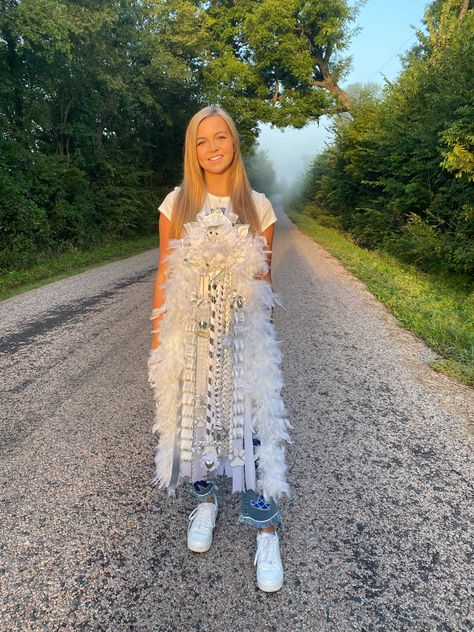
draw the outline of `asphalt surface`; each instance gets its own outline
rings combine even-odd
[[[0,303],[2,387],[0,437],[1,502],[0,581],[0,627],[1,631],[56,630],[220,631],[456,631],[473,629],[473,391],[434,373],[426,364],[436,355],[398,325],[356,279],[280,214],[274,244],[273,278],[286,308],[275,313],[275,322],[284,355],[285,401],[293,428],[288,457],[293,498],[282,503],[281,550],[285,568],[285,584],[277,594],[264,594],[256,587],[254,566],[255,532],[237,523],[239,500],[223,481],[219,491],[221,509],[211,550],[201,556],[186,549],[187,516],[195,504],[185,491],[173,502],[147,484],[152,476],[155,439],[151,434],[154,404],[146,370],[150,333],[151,294],[157,259],[156,250],[96,269],[7,300]]]

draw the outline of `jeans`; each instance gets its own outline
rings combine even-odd
[[[267,503],[263,496],[257,494],[252,490],[248,490],[241,494],[241,509],[238,522],[260,528],[276,525],[281,523],[281,517],[279,509],[273,498]],[[189,492],[201,502],[215,495],[216,491],[216,484],[212,481],[197,481],[189,486]]]

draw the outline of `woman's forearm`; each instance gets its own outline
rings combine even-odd
[[[164,305],[165,299],[165,291],[162,286],[166,279],[166,272],[164,262],[159,267],[154,286],[153,297],[153,303],[152,307],[153,311],[158,309]],[[153,350],[159,347],[159,330],[161,321],[164,315],[163,311],[159,315],[153,316],[153,312],[151,320],[152,324],[152,341],[151,346]]]
[[[163,312],[157,316],[151,318],[152,325],[152,340],[151,345],[152,349],[158,348],[159,344],[159,330],[160,324],[163,314]],[[163,290],[157,290],[156,287],[157,284],[155,282],[155,287],[153,305],[153,310],[157,309],[163,305],[164,299],[163,295]]]

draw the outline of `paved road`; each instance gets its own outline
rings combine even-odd
[[[183,492],[174,503],[149,487],[155,439],[150,432],[154,407],[145,369],[149,340],[149,314],[156,252],[150,252],[5,300],[0,306],[3,387],[1,429],[1,509],[0,614],[2,631],[54,630],[227,631],[453,631],[474,629],[473,594],[472,463],[473,429],[468,420],[474,404],[472,391],[435,374],[426,366],[434,354],[401,329],[365,289],[332,258],[281,215],[275,239],[274,282],[287,308],[276,313],[276,323],[284,354],[285,400],[294,429],[288,457],[294,498],[283,504],[282,552],[286,569],[286,581],[280,593],[267,595],[256,589],[253,565],[254,531],[236,524],[239,499],[229,496],[227,484],[221,485],[221,510],[212,550],[201,556],[186,551],[187,514],[193,509],[193,500]]]

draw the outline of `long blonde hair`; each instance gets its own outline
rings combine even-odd
[[[199,163],[197,155],[197,135],[199,124],[206,118],[212,115],[220,115],[227,124],[231,134],[234,146],[234,157],[229,169],[230,196],[231,196],[233,212],[239,216],[242,222],[250,225],[254,232],[259,232],[261,228],[254,199],[242,159],[239,136],[235,125],[229,114],[221,107],[213,105],[202,108],[192,117],[187,127],[185,139],[184,156],[184,177],[179,191],[175,199],[170,228],[170,238],[181,238],[184,224],[193,220],[203,206],[205,200],[206,190],[204,171]]]

